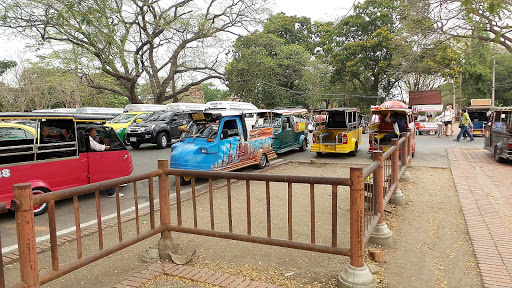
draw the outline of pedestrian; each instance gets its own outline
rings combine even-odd
[[[393,114],[389,113],[387,115],[384,119],[384,122],[388,123],[392,123],[392,124],[397,126],[397,128],[395,128],[395,126],[393,131],[385,135],[381,138],[380,143],[386,143],[390,142],[394,138],[399,138],[401,133],[406,132],[405,124],[403,120],[401,118],[399,113],[397,112],[393,112]]]
[[[88,130],[90,147],[92,151],[102,151],[109,150],[110,146],[98,143],[98,141],[100,141],[106,144],[110,143],[107,139],[97,136],[97,129],[91,126]],[[112,198],[116,196],[115,187],[112,187],[105,189],[106,194],[107,192],[108,197]],[[119,193],[119,197],[123,197],[124,195],[123,193]]]
[[[469,128],[467,127],[473,127],[473,125],[470,118],[468,112],[467,114],[467,109],[462,109],[461,112],[462,116],[460,125],[459,126],[460,130],[458,135],[456,139],[453,140],[459,142],[460,140],[460,139],[466,131],[470,139],[470,141],[474,141],[473,135],[469,132]]]
[[[441,117],[445,126],[445,134],[448,138],[448,136],[452,136],[453,131],[452,128],[453,119],[455,118],[455,113],[451,105],[447,105],[446,108],[446,109],[441,115]]]

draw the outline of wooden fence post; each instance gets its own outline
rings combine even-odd
[[[401,146],[402,155],[401,159],[402,163],[402,167],[406,167],[408,163],[408,144],[409,138],[407,134],[408,134],[407,132],[403,132],[401,135],[401,137],[405,138],[405,140]]]
[[[350,264],[346,265],[345,269],[338,274],[337,282],[339,287],[376,287],[376,278],[370,271],[368,267],[364,262],[364,229],[365,225],[364,220],[364,168],[358,167],[350,167],[350,179],[351,179],[350,194]]]
[[[159,177],[159,195],[160,217],[160,225],[166,226],[171,224],[170,202],[169,187],[169,176],[163,173]],[[158,252],[161,260],[166,261],[172,260],[169,252],[173,251],[174,247],[171,231],[166,230],[161,233],[161,237],[158,243]],[[164,172],[169,166],[168,160],[158,160],[158,169]]]
[[[392,139],[392,146],[394,146],[397,148],[393,153],[391,157],[392,167],[392,184],[390,185],[395,185],[395,190],[394,188],[393,194],[390,199],[390,203],[400,206],[402,206],[405,204],[405,200],[404,196],[399,188],[399,176],[400,172],[399,163],[399,151],[398,142],[399,140],[395,138],[396,139]]]
[[[34,217],[32,198],[32,192],[31,185],[27,183],[13,185],[14,198],[17,203],[16,204],[15,216],[18,242],[18,249],[20,265],[20,273],[21,281],[28,287],[39,287],[39,277],[37,257]]]
[[[377,211],[380,215],[378,223],[372,232],[370,239],[370,242],[385,246],[389,245],[391,242],[392,232],[384,221],[384,210],[385,206],[384,199],[384,172],[383,151],[373,151],[372,157],[374,162],[379,162],[380,166],[375,171],[373,181],[374,189],[376,189],[377,199]]]

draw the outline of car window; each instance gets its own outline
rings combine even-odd
[[[128,123],[133,119],[135,115],[133,114],[120,114],[111,120],[110,123]]]
[[[147,119],[147,121],[167,121],[173,114],[173,112],[159,111],[152,113]]]
[[[143,113],[139,115],[138,115],[135,120],[142,119],[140,120],[144,120],[148,118],[151,114],[152,113]]]
[[[9,127],[0,127],[0,141],[5,140],[27,139],[33,139],[34,137],[32,134],[25,130],[21,128]]]
[[[111,146],[109,151],[118,150],[124,150],[126,149],[124,145],[120,142],[119,138],[113,129],[112,129],[108,127],[98,127],[96,128],[98,141],[100,144]]]

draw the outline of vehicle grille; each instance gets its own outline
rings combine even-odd
[[[128,133],[140,133],[144,131],[144,128],[140,127],[129,127],[127,130]]]

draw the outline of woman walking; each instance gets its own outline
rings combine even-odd
[[[452,127],[453,120],[455,116],[455,113],[451,105],[447,105],[446,108],[446,109],[440,116],[445,126],[445,134],[447,137],[452,135],[453,132]]]

